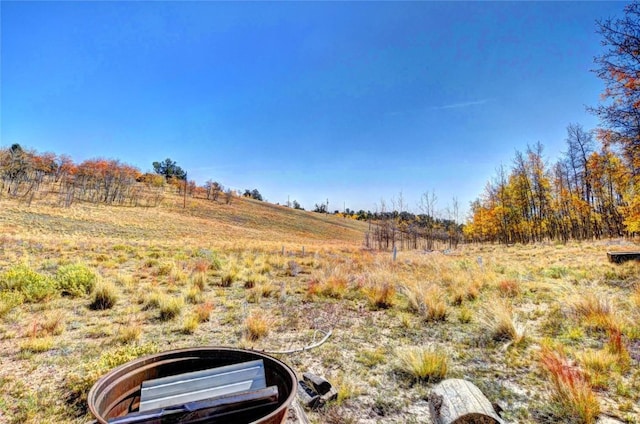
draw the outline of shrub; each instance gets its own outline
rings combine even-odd
[[[118,366],[144,355],[155,353],[159,350],[154,344],[130,344],[105,351],[104,351],[97,360],[90,360],[85,362],[79,371],[68,374],[65,383],[66,386],[69,391],[69,403],[77,405],[86,405],[86,398],[89,390],[97,380],[110,370]]]
[[[448,358],[444,352],[435,350],[430,348],[416,347],[406,347],[397,350],[396,354],[399,361],[397,368],[400,372],[409,376],[416,381],[427,381],[431,382],[441,380],[446,376],[448,368]]]
[[[24,295],[22,293],[15,291],[0,291],[0,318],[4,316],[10,312],[14,308],[19,305],[23,303],[24,299]]]
[[[55,281],[45,276],[34,271],[24,264],[20,264],[9,269],[0,276],[0,289],[12,291],[20,293],[27,302],[39,302],[50,298],[56,295],[58,291]],[[14,302],[18,297],[13,297]]]
[[[109,309],[113,307],[117,301],[118,297],[118,291],[116,287],[112,283],[106,282],[99,282],[96,286],[93,292],[93,298],[89,308],[96,310],[104,310]]]
[[[73,297],[86,295],[92,292],[97,279],[97,275],[84,264],[70,264],[68,265],[64,265],[58,268],[55,278],[62,293]]]

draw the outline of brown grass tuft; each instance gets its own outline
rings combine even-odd
[[[518,282],[514,279],[505,279],[498,282],[497,286],[498,290],[503,296],[510,297],[517,297],[520,293],[520,286]]]
[[[377,309],[386,309],[392,307],[395,301],[396,290],[395,285],[385,281],[384,283],[372,284],[363,289],[365,295],[371,307]]]
[[[402,373],[408,375],[413,379],[417,381],[427,381],[432,382],[441,380],[446,376],[448,368],[448,356],[442,351],[435,350],[431,348],[417,347],[406,347],[397,350],[396,354],[399,361],[397,369]]]
[[[594,423],[600,412],[599,402],[587,378],[581,370],[571,365],[561,350],[554,350],[544,345],[540,354],[540,363],[552,382],[552,399],[556,404],[558,414],[563,418],[578,420],[582,423],[589,424]]]
[[[587,327],[597,330],[605,331],[614,325],[612,314],[613,308],[608,297],[602,296],[597,296],[593,292],[589,292],[580,296],[573,302],[572,309],[576,317],[582,320]]]
[[[272,320],[265,316],[265,312],[263,311],[260,312],[254,311],[246,318],[245,322],[246,338],[251,341],[255,341],[259,339],[268,335],[270,328],[272,325]]]
[[[420,315],[427,321],[444,321],[448,314],[448,308],[444,299],[444,295],[441,289],[435,285],[413,284],[415,285],[406,285],[403,287],[405,295],[408,301],[409,308],[411,311]]]
[[[508,341],[514,345],[518,345],[525,341],[526,337],[526,329],[524,325],[517,322],[515,318],[512,305],[504,301],[498,301],[484,311],[483,323],[494,341]]]
[[[210,317],[210,315],[214,308],[212,303],[210,302],[206,302],[195,307],[195,315],[200,323],[208,321]]]

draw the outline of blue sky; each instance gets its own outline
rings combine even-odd
[[[38,150],[69,154],[76,162],[95,157],[114,158],[149,171],[153,161],[171,157],[200,185],[210,178],[235,189],[256,188],[272,203],[296,199],[306,208],[329,199],[329,209],[375,210],[384,198],[387,204],[402,191],[405,202],[414,211],[422,193],[435,191],[443,211],[455,195],[463,212],[479,194],[500,164],[510,165],[515,151],[539,141],[545,145],[548,161],[554,162],[563,150],[567,124],[579,123],[588,129],[597,127],[597,119],[585,111],[585,106],[597,104],[603,85],[592,72],[594,56],[602,52],[594,21],[621,15],[625,2],[64,2],[1,2],[1,147],[16,143]]]

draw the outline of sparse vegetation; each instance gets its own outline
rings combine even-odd
[[[282,256],[282,242],[268,243],[254,238],[270,229],[261,226],[264,219],[242,214],[245,207],[267,207],[264,203],[237,198],[230,207],[250,225],[259,226],[239,238],[236,233],[225,235],[225,227],[202,227],[202,215],[219,218],[207,204],[195,205],[185,217],[162,207],[152,211],[77,205],[71,208],[75,217],[91,217],[91,226],[74,225],[87,233],[78,239],[59,232],[68,218],[67,210],[32,204],[31,210],[45,209],[48,221],[41,221],[38,239],[25,235],[7,235],[1,252],[0,343],[12,366],[0,370],[2,382],[16,369],[48,391],[38,408],[17,401],[19,390],[12,382],[0,395],[0,403],[15,405],[9,415],[46,423],[50,416],[60,423],[89,422],[83,399],[92,383],[116,364],[100,357],[104,354],[131,357],[150,341],[155,341],[154,349],[164,350],[202,343],[270,350],[289,349],[318,341],[329,328],[333,333],[326,343],[309,353],[282,358],[299,372],[310,371],[327,376],[339,392],[339,400],[320,412],[308,412],[311,418],[321,423],[326,417],[358,423],[371,413],[379,422],[422,422],[414,406],[438,379],[464,374],[505,405],[505,417],[509,422],[534,423],[536,419],[527,411],[539,409],[559,422],[580,421],[579,401],[546,392],[554,385],[548,373],[538,372],[539,353],[546,340],[567,345],[566,363],[579,369],[601,408],[629,418],[640,411],[634,401],[637,391],[638,307],[633,296],[638,293],[629,270],[611,267],[598,244],[547,246],[514,246],[460,245],[452,255],[405,251],[395,263],[387,253],[359,250],[360,236],[354,229],[353,242],[325,242],[332,230],[300,225],[323,241],[313,245],[303,232],[295,236],[305,244],[305,257],[300,246],[292,243]],[[77,296],[63,295],[56,274],[69,266],[87,269],[96,277],[90,297],[80,283]],[[109,310],[96,310],[89,308],[104,283],[119,297]],[[33,281],[50,290],[48,296],[27,298],[22,289]],[[3,212],[21,229],[23,212],[0,199]],[[46,399],[67,397],[74,406],[51,410]],[[92,232],[95,226],[111,226],[109,239]],[[171,213],[171,218],[156,226],[156,214]],[[561,267],[567,271],[552,279],[548,269]],[[17,268],[12,285],[4,277]],[[276,214],[268,218],[285,229],[291,222],[278,224]],[[66,381],[63,390],[48,381]],[[356,221],[345,220],[347,224],[364,231]],[[166,236],[190,232],[192,238]],[[516,391],[532,393],[524,400]],[[285,207],[289,213],[304,214]]]

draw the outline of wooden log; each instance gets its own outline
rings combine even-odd
[[[498,415],[493,408],[491,403],[475,385],[468,381],[460,379],[448,379],[441,382],[434,387],[429,397],[429,401],[430,409],[433,421],[437,424],[504,424],[504,422]]]
[[[632,260],[640,261],[640,252],[607,252],[607,255],[609,262],[616,263],[621,263]]]

